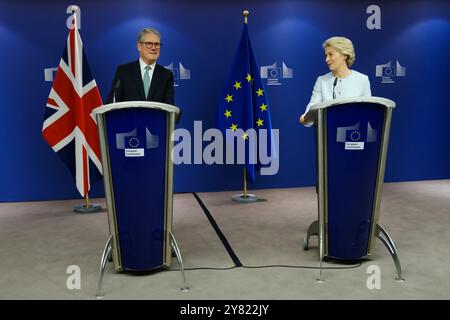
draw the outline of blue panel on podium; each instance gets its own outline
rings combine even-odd
[[[377,174],[385,111],[385,107],[380,105],[368,103],[353,103],[327,108],[326,118],[327,132],[327,143],[328,223],[328,256],[339,259],[357,259],[367,255],[373,208]]]
[[[167,115],[165,111],[145,108],[111,110],[106,115],[106,127],[109,150],[113,189],[121,258],[123,269],[137,271],[148,270],[160,267],[163,263],[164,233],[164,214],[165,192],[164,188],[165,182]]]

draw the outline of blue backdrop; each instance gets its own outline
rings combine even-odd
[[[87,57],[103,98],[105,99],[117,65],[137,59],[136,42],[137,32],[144,27],[155,27],[161,31],[163,45],[160,63],[190,70],[190,79],[176,79],[175,103],[184,110],[178,127],[193,131],[193,121],[202,120],[204,130],[215,126],[215,115],[222,90],[242,29],[243,22],[242,9],[250,10],[249,31],[259,66],[278,65],[292,69],[292,77],[277,77],[275,70],[271,79],[264,79],[269,96],[273,128],[280,128],[280,169],[276,176],[257,176],[254,188],[269,188],[309,186],[315,183],[315,154],[312,130],[298,125],[298,118],[308,102],[317,76],[328,72],[321,45],[324,40],[337,34],[353,39],[356,51],[355,69],[368,75],[371,81],[373,95],[389,98],[398,103],[393,116],[386,175],[386,181],[400,181],[450,178],[450,128],[447,124],[450,114],[448,99],[450,70],[450,4],[446,1],[378,1],[380,29],[369,29],[367,21],[374,22],[373,11],[367,9],[373,2],[357,1],[184,1],[165,0],[142,1],[80,1],[76,3],[81,9],[81,35]],[[41,134],[45,105],[52,83],[44,79],[44,69],[58,66],[68,32],[66,22],[71,15],[65,11],[71,3],[62,1],[17,1],[13,3],[0,0],[1,121],[0,132],[2,139],[0,201],[16,201],[73,198],[79,197],[72,178],[64,164],[45,142]],[[175,192],[241,189],[242,184],[242,168],[229,165],[203,165],[179,165],[175,167]],[[100,181],[91,191],[91,196],[103,196],[103,185]],[[394,69],[381,67],[384,77],[376,76],[376,67],[390,62],[394,65]],[[397,61],[405,70],[405,75],[394,74]]]

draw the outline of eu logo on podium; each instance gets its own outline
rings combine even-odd
[[[159,136],[151,134],[150,130],[145,126],[145,137],[139,137],[137,133],[137,128],[129,132],[121,133],[116,133],[116,149],[124,149],[124,153],[125,157],[141,157],[145,156],[145,149],[159,148]]]

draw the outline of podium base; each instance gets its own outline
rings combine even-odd
[[[74,211],[78,213],[95,213],[101,211],[102,208],[101,205],[97,204],[90,204],[87,208],[85,204],[81,205],[78,205],[74,207]]]
[[[240,195],[235,195],[232,197],[233,201],[240,203],[249,203],[256,202],[259,200],[258,197],[252,194],[247,194],[246,196],[243,194],[238,194]]]

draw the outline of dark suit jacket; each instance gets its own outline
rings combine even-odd
[[[114,95],[115,93],[116,102],[127,101],[152,101],[161,102],[174,105],[174,82],[173,73],[156,63],[148,95],[149,96],[145,97],[143,82],[141,74],[139,60],[136,61],[121,65],[117,69],[107,100],[107,103],[112,103]]]

